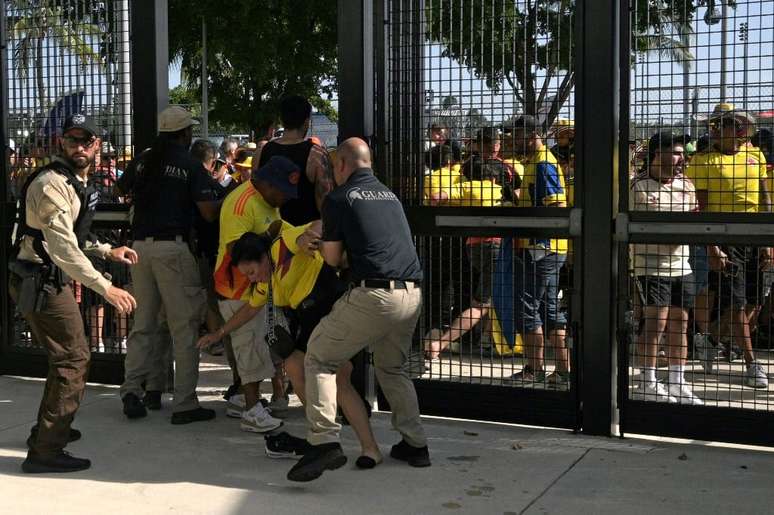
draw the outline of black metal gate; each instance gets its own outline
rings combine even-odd
[[[774,2],[763,0],[743,2],[632,2],[629,18],[622,18],[623,48],[634,57],[622,62],[622,126],[628,134],[619,148],[622,171],[619,183],[621,193],[616,233],[620,243],[619,268],[629,272],[619,274],[619,397],[621,432],[655,434],[706,440],[719,440],[772,445],[774,437],[769,429],[774,421],[774,405],[767,377],[771,370],[771,269],[765,250],[774,246],[773,218],[763,190],[771,191],[773,78],[772,51]],[[693,213],[692,195],[678,194],[669,205],[657,190],[677,190],[684,176],[695,189],[700,213]],[[661,146],[648,139],[660,132],[691,134],[690,143]],[[680,293],[659,301],[659,284],[682,284]],[[723,251],[730,261],[713,265],[712,254]],[[661,161],[665,150],[672,149],[674,162]],[[680,158],[686,163],[682,175],[676,175]]]
[[[53,154],[58,130],[67,114],[84,111],[96,119],[101,131],[102,146],[95,174],[102,195],[94,228],[101,240],[122,245],[128,238],[128,208],[114,189],[114,184],[137,148],[145,148],[155,135],[158,106],[165,105],[167,93],[166,1],[111,0],[106,2],[57,1],[18,2],[7,0],[0,4],[2,54],[0,58],[0,75],[2,110],[1,129],[6,138],[7,155],[1,165],[2,234],[0,284],[7,285],[7,263],[15,217],[17,196],[27,176]],[[90,380],[107,383],[120,383],[123,378],[123,354],[131,320],[117,313],[97,295],[74,284],[74,289],[81,308],[92,353]],[[34,339],[3,288],[0,298],[3,337],[0,346],[0,374],[43,376],[47,374],[46,354]],[[128,286],[130,281],[127,267],[98,263],[102,271],[111,275],[114,284]]]

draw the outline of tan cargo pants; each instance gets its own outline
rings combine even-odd
[[[200,326],[203,320],[206,295],[201,283],[198,266],[185,241],[156,241],[150,239],[134,241],[133,248],[139,255],[139,263],[130,268],[137,305],[133,326],[127,344],[127,353],[125,361],[125,380],[120,392],[121,398],[131,392],[141,398],[143,394],[141,383],[158,369],[159,364],[154,362],[158,357],[159,314],[163,306],[172,338],[175,367],[173,412],[192,410],[199,406],[196,390],[198,380],[199,352],[196,346]]]
[[[407,370],[407,362],[414,332],[421,308],[421,289],[410,285],[409,289],[375,289],[359,287],[352,289],[338,300],[329,315],[323,318],[311,335],[305,359],[306,399],[306,414],[309,425],[307,440],[313,445],[339,441],[340,426],[335,420],[337,410],[336,395],[336,369],[364,348],[370,345],[373,353],[377,379],[392,409],[392,425],[409,444],[416,447],[426,446],[426,437],[421,423],[416,392]]]

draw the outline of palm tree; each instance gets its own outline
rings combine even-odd
[[[38,104],[42,114],[48,106],[46,83],[44,76],[44,41],[48,38],[55,38],[62,49],[73,56],[85,72],[88,65],[101,64],[101,56],[91,45],[88,39],[99,34],[101,29],[93,25],[72,20],[63,15],[63,7],[52,0],[8,0],[7,17],[11,35],[15,42],[13,51],[16,72],[21,80],[25,81],[29,76],[29,70],[35,68]]]

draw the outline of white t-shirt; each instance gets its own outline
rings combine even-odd
[[[695,188],[692,182],[683,175],[678,175],[666,182],[657,181],[646,174],[640,174],[632,180],[629,203],[632,211],[650,211],[667,212],[671,211],[688,212],[693,212],[698,210]],[[689,254],[689,246],[677,244],[634,244],[632,250],[635,274],[639,276],[646,275],[677,277],[688,275],[692,272],[688,262]]]

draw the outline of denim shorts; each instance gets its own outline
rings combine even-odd
[[[523,249],[514,253],[514,306],[517,331],[523,334],[534,332],[545,324],[547,331],[555,329],[565,329],[567,322],[565,313],[560,310],[559,287],[560,270],[566,259],[566,255],[549,252],[536,258],[530,250]]]
[[[697,294],[701,293],[706,288],[709,283],[709,268],[707,251],[707,247],[703,245],[696,245],[694,246],[690,246],[689,262],[692,272],[694,293]]]

